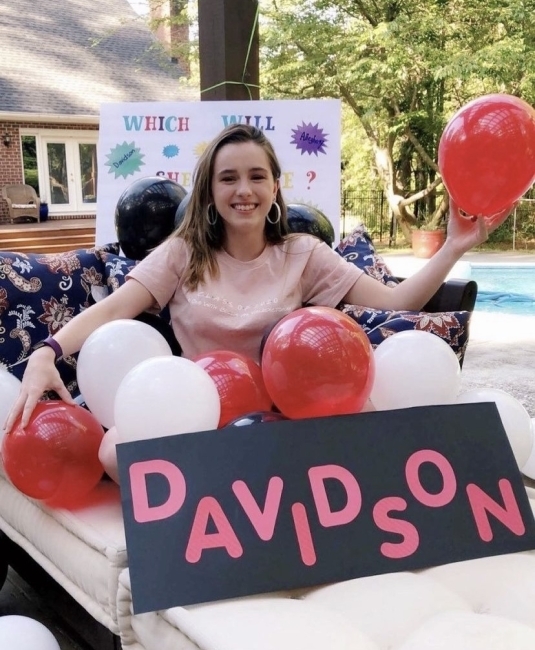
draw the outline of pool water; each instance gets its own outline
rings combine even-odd
[[[517,265],[513,266],[499,265],[487,265],[471,264],[471,278],[478,283],[478,292],[475,309],[479,311],[513,314],[535,315],[535,265]]]

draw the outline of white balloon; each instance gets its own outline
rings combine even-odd
[[[7,370],[0,367],[0,446],[1,446],[3,435],[3,426],[14,403],[19,395],[21,386],[21,381]]]
[[[526,476],[530,478],[535,480],[535,418],[532,418],[531,421],[532,449],[530,455],[527,460],[521,468],[522,473]]]
[[[417,330],[397,332],[385,340],[374,350],[375,368],[375,381],[370,395],[370,399],[377,411],[428,405],[449,404],[455,402],[461,386],[461,371],[459,362],[454,352],[446,342],[434,334]]]
[[[119,442],[123,442],[199,431],[216,429],[219,421],[221,405],[219,395],[215,383],[204,369],[194,362],[184,358],[171,356],[154,358],[142,362],[130,371],[121,383],[116,395],[114,413]]]
[[[7,650],[60,650],[60,646],[54,636],[43,624],[29,617],[14,615],[0,616],[0,648]]]
[[[458,403],[495,402],[497,408],[514,455],[519,467],[522,468],[529,459],[533,446],[533,434],[530,416],[524,406],[514,397],[501,389],[489,388],[480,388],[465,392],[458,397]]]
[[[89,336],[80,351],[77,366],[77,379],[80,391],[88,408],[101,424],[110,429],[114,424],[114,407],[115,397],[120,384],[128,372],[142,361],[159,356],[172,356],[172,351],[166,340],[156,329],[145,323],[136,320],[120,319],[102,325]]]

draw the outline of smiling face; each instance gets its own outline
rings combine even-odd
[[[263,232],[267,215],[276,196],[278,184],[273,175],[267,154],[259,145],[253,142],[225,144],[215,155],[211,188],[216,209],[223,220],[228,233],[234,232],[238,233]]]

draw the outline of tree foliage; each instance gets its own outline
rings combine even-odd
[[[269,90],[264,96],[303,98],[341,98],[366,137],[370,159],[390,204],[406,233],[422,218],[437,226],[447,212],[447,195],[443,190],[436,160],[440,136],[452,113],[472,98],[491,92],[504,92],[517,95],[532,103],[535,99],[535,26],[532,20],[535,0],[366,0],[262,0],[261,55],[262,87]],[[410,209],[418,199],[419,215]]]

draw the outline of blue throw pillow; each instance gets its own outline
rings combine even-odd
[[[360,224],[339,243],[335,250],[337,252],[349,262],[364,270],[370,276],[390,286],[398,284],[398,280],[392,274],[382,257],[376,253],[376,251],[364,225]]]
[[[107,293],[112,293],[125,283],[127,274],[135,267],[138,262],[129,258],[123,257],[107,250],[103,250],[98,253],[104,265],[104,282],[107,288]],[[170,315],[168,305],[159,314],[165,322],[170,323]]]
[[[117,253],[106,250],[100,250],[98,254],[104,266],[104,283],[111,294],[124,284],[127,275],[135,266],[137,262],[128,258],[121,256]]]
[[[393,311],[379,310],[348,304],[340,304],[339,309],[358,323],[366,333],[371,343],[374,348],[387,338],[395,333],[408,330],[418,330],[435,334],[448,343],[460,361],[463,359],[468,340],[471,312],[465,311],[431,313],[411,311]]]
[[[20,379],[24,373],[25,363],[16,363],[26,360],[36,342],[56,333],[75,316],[90,305],[93,287],[103,286],[103,265],[95,249],[81,249],[57,254],[27,254],[15,252],[0,252],[0,364],[10,368],[12,373]],[[58,363],[58,369],[64,382],[71,393],[77,393],[76,374],[76,356],[71,356]]]

